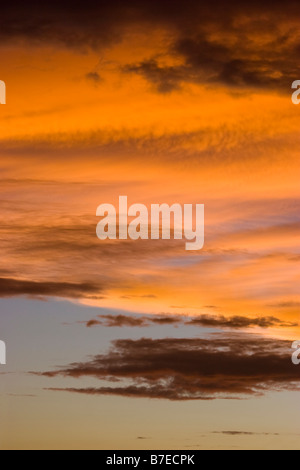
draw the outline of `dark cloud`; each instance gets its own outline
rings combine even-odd
[[[137,73],[147,80],[161,93],[168,93],[179,89],[186,83],[205,84],[211,86],[221,83],[230,88],[241,89],[245,88],[256,89],[266,89],[290,92],[291,84],[299,74],[299,65],[295,62],[296,52],[296,43],[300,43],[299,35],[292,36],[278,33],[269,43],[263,46],[258,46],[254,40],[249,40],[250,31],[245,30],[227,31],[227,39],[225,33],[217,40],[203,34],[197,37],[190,37],[182,38],[173,45],[173,49],[170,54],[183,60],[183,64],[175,66],[166,66],[160,63],[158,59],[154,58],[124,67],[124,72]],[[257,35],[263,34],[264,27],[270,30],[271,22],[266,21],[266,25],[258,28]]]
[[[86,327],[89,328],[96,326],[102,325],[102,322],[101,322],[97,320],[93,319],[87,322],[86,323]]]
[[[185,67],[164,67],[159,65],[155,58],[150,60],[141,62],[142,63],[129,65],[124,67],[123,70],[126,73],[135,73],[140,75],[151,83],[152,83],[159,93],[168,93],[180,89],[183,82],[186,81],[187,75],[186,73],[187,71]]]
[[[99,85],[102,81],[103,80],[99,73],[95,72],[91,72],[87,74],[86,75],[86,79],[91,82],[95,85]]]
[[[101,380],[113,380],[121,385],[111,387],[103,386],[91,388],[67,388],[66,391],[94,395],[112,395],[177,400],[209,400],[219,398],[234,398],[264,394],[269,391],[290,390],[300,390],[298,369],[291,363],[290,342],[269,339],[252,335],[230,335],[218,334],[206,339],[175,339],[167,338],[158,340],[143,338],[139,340],[116,340],[109,352],[92,358],[88,362],[76,363],[56,371],[45,372],[38,375],[51,378],[60,376],[73,378],[92,377]]]
[[[198,76],[198,81],[206,82],[202,72],[205,72],[207,82],[211,84],[219,82],[232,87],[269,88],[285,88],[289,91],[290,85],[299,71],[299,66],[291,60],[295,55],[293,49],[299,42],[299,36],[296,32],[280,33],[280,28],[272,32],[273,22],[272,15],[269,20],[265,19],[260,21],[250,21],[242,28],[233,27],[231,31],[227,29],[227,34],[217,40],[202,35],[193,38],[189,37],[180,40],[175,46],[175,51],[185,59],[187,81],[197,81],[194,76]],[[258,40],[266,31],[269,35],[269,39],[265,41]]]
[[[289,92],[291,81],[299,76],[298,60],[300,44],[298,29],[295,19],[298,15],[298,1],[288,0],[284,3],[277,1],[252,1],[240,2],[233,0],[226,2],[226,9],[222,0],[214,0],[208,3],[196,0],[155,2],[148,0],[131,0],[126,2],[119,0],[87,0],[84,4],[68,1],[43,1],[43,7],[33,0],[25,3],[19,1],[7,4],[1,9],[0,28],[0,44],[29,41],[34,44],[41,45],[53,44],[67,47],[85,49],[89,48],[98,49],[109,46],[119,41],[136,27],[143,28],[151,43],[151,34],[154,26],[168,33],[169,42],[162,54],[170,58],[182,59],[182,64],[172,66],[159,63],[155,57],[149,57],[137,64],[129,64],[126,70],[141,74],[161,92],[165,93],[179,88],[184,82],[208,83],[212,84],[218,82],[233,87],[275,88],[281,90],[287,86]]]
[[[12,5],[7,4],[3,9],[0,21],[0,39],[2,44],[13,41],[28,41],[35,45],[61,45],[72,48],[97,48],[106,46],[120,39],[126,23],[126,10],[120,1],[107,2],[103,0],[95,1],[86,0],[85,4],[68,1],[45,1],[42,7],[34,0],[30,0],[26,5],[18,0]]]
[[[6,278],[0,278],[0,298],[18,296],[49,297],[47,296],[59,297],[72,298],[96,296],[100,299],[100,295],[102,290],[101,286],[98,286],[91,283],[83,283],[53,282],[39,282]]]
[[[281,12],[280,21],[274,12],[279,9],[275,5],[275,11],[268,9],[262,2],[259,6],[254,3],[250,6],[246,4],[244,13],[233,1],[226,4],[227,12],[222,11],[222,18],[218,14],[218,1],[215,16],[208,12],[206,7],[193,5],[194,15],[189,18],[190,23],[196,22],[190,30],[186,27],[188,23],[186,15],[182,15],[182,21],[176,21],[176,28],[177,34],[163,57],[151,57],[138,63],[127,66],[122,70],[139,74],[152,84],[161,93],[167,93],[179,89],[186,83],[206,84],[212,87],[219,83],[234,89],[266,89],[284,91],[289,94],[291,84],[300,73],[300,68],[296,59],[298,55],[300,44],[300,36],[292,16],[287,17],[285,6]],[[176,59],[177,65],[170,65],[170,58]],[[290,8],[294,7],[296,3],[290,2]],[[200,16],[204,21],[198,22]],[[165,57],[169,58],[167,66]],[[180,58],[182,63],[177,64]]]
[[[252,318],[240,316],[235,316],[227,317],[219,315],[200,315],[194,318],[168,315],[162,316],[150,316],[108,315],[101,315],[96,319],[92,319],[84,324],[88,327],[100,326],[109,327],[147,327],[155,325],[192,326],[211,328],[245,329],[254,327],[267,328],[274,328],[278,327],[283,328],[288,328],[297,327],[299,323],[291,322],[285,322],[275,317],[262,317]]]
[[[141,327],[147,325],[146,321],[147,320],[142,317],[134,317],[122,315],[115,315],[117,316],[109,315],[102,315],[104,316],[100,316],[101,320],[101,325],[108,327]]]
[[[279,436],[279,433],[263,433],[255,432],[237,431],[216,431],[211,434],[221,434],[231,436]]]
[[[298,323],[286,322],[274,317],[263,317],[251,318],[240,316],[235,316],[229,317],[219,316],[203,315],[192,319],[185,324],[189,325],[209,327],[214,327],[229,328],[238,329],[254,327],[266,328],[277,327],[294,327],[298,326]]]
[[[136,317],[127,315],[102,315],[97,317],[99,319],[93,319],[85,323],[86,327],[90,328],[95,326],[114,327],[148,327],[154,324],[163,325],[178,325],[183,321],[178,317],[170,317],[143,316],[141,315]]]

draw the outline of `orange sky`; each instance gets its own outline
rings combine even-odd
[[[143,78],[119,73],[114,62],[136,61],[149,53],[141,37],[140,49],[134,50],[132,37],[102,56],[99,67],[102,77],[99,83],[92,83],[84,77],[99,61],[95,52],[78,55],[73,52],[32,48],[30,56],[20,46],[2,53],[6,56],[5,78],[8,84],[8,106],[1,109],[2,155],[2,197],[12,201],[5,209],[5,227],[10,237],[6,239],[4,258],[21,279],[36,280],[69,279],[73,252],[65,253],[53,239],[49,251],[41,248],[39,254],[25,250],[28,239],[21,235],[26,232],[37,241],[43,237],[52,238],[51,231],[62,243],[70,235],[74,241],[81,229],[87,235],[80,240],[83,250],[77,254],[82,269],[76,274],[76,281],[81,282],[102,278],[97,274],[100,264],[104,265],[107,280],[106,299],[100,304],[152,312],[169,311],[171,305],[187,305],[187,313],[197,313],[202,305],[217,305],[222,314],[273,315],[294,321],[297,316],[299,297],[297,291],[298,222],[294,205],[298,192],[299,153],[298,110],[286,97],[269,92],[230,94],[226,88],[189,85],[183,90],[164,95],[157,94]],[[128,195],[130,203],[206,203],[206,240],[204,252],[189,255],[182,248],[161,243],[162,253],[151,248],[153,243],[130,243],[134,259],[122,253],[122,243],[115,244],[112,254],[123,259],[124,275],[117,270],[111,257],[107,262],[100,257],[105,245],[94,238],[95,210],[100,203],[116,203],[120,194]],[[120,301],[123,294],[156,295],[158,300]],[[276,304],[289,303],[296,306],[285,309],[276,308]],[[99,260],[87,258],[85,252],[91,250]],[[172,269],[172,258],[178,259],[176,269]],[[118,282],[110,285],[109,279],[118,277]],[[143,263],[135,263],[136,257],[142,257]],[[22,81],[15,71],[22,70]],[[69,232],[60,230],[67,223]],[[22,256],[16,257],[16,252],[23,249]],[[157,33],[157,49],[161,43]]]
[[[205,7],[188,1],[187,11],[178,13],[176,1],[170,14],[145,2],[128,13],[124,5],[125,17],[105,9],[100,40],[97,20],[84,16],[82,20],[76,8],[67,22],[61,14],[46,8],[45,13],[31,12],[31,29],[44,13],[52,28],[37,28],[35,38],[20,26],[13,28],[0,45],[1,79],[7,83],[7,105],[0,108],[1,198],[0,299],[66,301],[75,307],[117,309],[127,314],[239,317],[250,319],[276,318],[271,328],[250,327],[245,330],[269,338],[295,340],[299,336],[299,107],[293,105],[290,98],[291,78],[298,70],[293,61],[299,42],[298,24],[284,13],[273,32],[274,19],[281,7],[277,2],[273,12],[263,10],[257,22],[256,2],[244,12],[233,2],[226,14],[230,17],[231,30]],[[103,203],[117,204],[120,195],[127,195],[129,204],[142,203],[149,206],[156,203],[205,204],[205,248],[199,252],[186,252],[182,241],[99,241],[96,236],[96,208]],[[19,22],[8,8],[8,29]],[[195,24],[191,12],[204,21]],[[49,362],[42,368],[51,369]]]

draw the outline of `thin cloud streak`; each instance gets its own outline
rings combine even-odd
[[[151,317],[141,315],[136,317],[125,315],[100,315],[96,318],[85,322],[85,326],[89,328],[97,326],[107,327],[111,328],[134,327],[144,328],[156,325],[183,326],[191,326],[211,328],[240,329],[245,329],[257,327],[262,329],[273,328],[294,328],[300,325],[295,322],[285,322],[275,317],[262,317],[252,318],[240,316],[205,315],[200,315],[196,317],[185,317],[168,315],[162,317],[155,315]]]
[[[101,295],[102,287],[98,285],[98,286],[92,283],[80,283],[82,284],[63,282],[39,282],[24,280],[5,278],[0,278],[0,298],[14,297],[17,296],[40,297],[54,297],[75,298],[95,296],[99,299],[103,298]]]

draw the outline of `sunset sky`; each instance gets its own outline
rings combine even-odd
[[[291,83],[300,78],[300,39],[298,1],[237,2],[187,0],[47,2],[40,3],[15,1],[0,8],[0,78],[7,86],[7,104],[0,107],[0,198],[1,202],[0,249],[0,338],[7,346],[7,366],[0,366],[0,449],[300,449],[299,372],[291,361],[291,343],[300,338],[299,246],[300,212],[299,176],[300,164],[299,106],[291,104]],[[105,202],[117,206],[121,195],[127,195],[129,204],[205,204],[205,243],[203,251],[185,251],[185,240],[100,241],[96,235],[96,208]]]

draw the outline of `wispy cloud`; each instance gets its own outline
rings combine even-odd
[[[255,318],[239,316],[230,316],[226,317],[221,315],[210,315],[204,314],[194,317],[184,316],[173,316],[168,314],[163,316],[156,315],[148,316],[138,315],[140,316],[118,315],[102,315],[83,323],[89,328],[97,326],[108,327],[148,327],[156,325],[183,326],[191,326],[211,328],[232,329],[244,329],[256,327],[265,329],[270,328],[295,328],[299,324],[295,322],[286,322],[274,317],[257,317]]]
[[[266,433],[256,432],[238,431],[215,431],[211,434],[221,434],[229,436],[279,436],[279,433]]]

